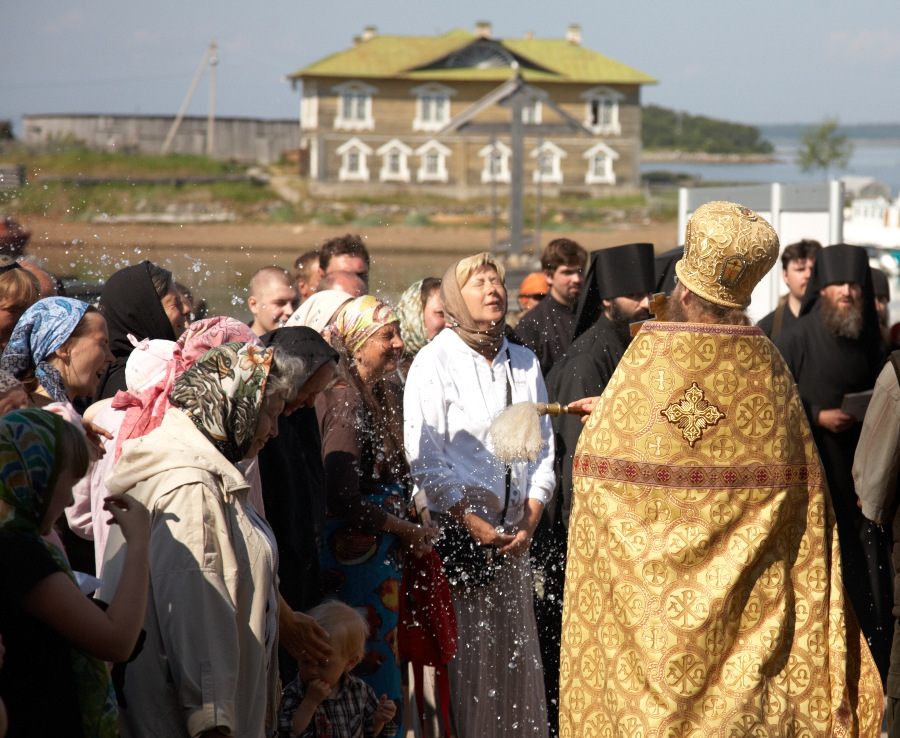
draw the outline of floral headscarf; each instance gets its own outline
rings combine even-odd
[[[0,530],[3,534],[22,535],[39,539],[50,553],[59,567],[77,585],[74,574],[59,549],[41,538],[40,533],[60,471],[59,462],[62,457],[62,436],[64,420],[60,415],[35,408],[28,408],[8,413],[0,419]],[[118,735],[118,712],[110,675],[105,663],[74,647],[70,647],[71,663],[76,681],[84,735],[93,738],[111,738]]]
[[[9,342],[0,360],[0,369],[8,371],[20,380],[32,367],[39,383],[56,402],[71,402],[59,371],[46,361],[46,357],[60,348],[71,335],[86,313],[89,305],[75,299],[55,296],[40,300],[26,310],[15,326]]]
[[[263,397],[274,351],[249,344],[227,343],[209,351],[177,380],[169,397],[172,404],[183,410],[205,437],[233,464],[242,460],[251,445],[258,426]]]
[[[365,295],[348,301],[334,321],[333,329],[342,339],[350,356],[354,355],[372,335],[385,325],[400,322],[393,308],[371,295]]]
[[[116,439],[115,460],[121,456],[123,443],[127,440],[146,435],[160,425],[167,410],[173,405],[168,398],[178,378],[199,359],[211,349],[230,342],[248,343],[262,348],[261,340],[244,324],[230,317],[215,317],[194,322],[176,342],[169,371],[157,382],[139,392],[118,392],[111,405],[115,408],[127,408],[126,415]]]
[[[421,290],[423,280],[419,280],[407,288],[401,296],[397,309],[406,355],[414,356],[427,344],[427,334],[424,319],[424,307],[422,303]]]

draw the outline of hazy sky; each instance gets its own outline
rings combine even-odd
[[[282,76],[348,46],[367,24],[386,34],[430,35],[458,28],[473,29],[477,20],[491,20],[495,37],[520,37],[529,30],[541,37],[564,37],[568,23],[581,25],[584,45],[658,78],[659,85],[643,87],[643,101],[727,120],[751,123],[817,122],[829,114],[845,122],[900,122],[900,3],[895,0],[757,0],[752,4],[713,0],[549,0],[454,0],[442,2],[395,0],[157,0],[139,3],[126,0],[32,0],[9,5],[4,14],[0,50],[0,119],[11,118],[19,132],[23,113],[119,113],[174,114],[179,108],[207,46],[215,38],[219,45],[215,112],[223,116],[295,118],[300,98]],[[205,116],[208,104],[208,76],[204,76],[187,113]]]

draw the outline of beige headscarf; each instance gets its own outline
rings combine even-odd
[[[444,274],[441,285],[441,299],[447,325],[453,331],[471,348],[479,353],[487,349],[496,354],[502,346],[506,325],[504,320],[499,321],[487,330],[480,330],[472,318],[463,298],[457,276],[457,269],[461,262],[476,259],[483,260],[483,266],[493,268],[502,279],[504,278],[504,269],[486,253],[455,262]]]

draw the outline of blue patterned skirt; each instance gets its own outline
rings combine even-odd
[[[371,686],[377,698],[383,694],[396,703],[397,710],[391,722],[386,724],[381,735],[387,738],[399,735],[403,720],[403,701],[397,639],[399,612],[399,592],[402,570],[402,556],[401,541],[396,535],[382,531],[367,536],[348,526],[343,520],[328,518],[320,541],[319,556],[325,595],[345,603],[361,612],[371,627],[363,659],[352,672]],[[391,514],[403,517],[405,505],[400,485],[381,485],[382,493],[366,495],[366,499],[377,504]]]

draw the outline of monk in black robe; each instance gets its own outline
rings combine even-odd
[[[841,547],[845,586],[882,676],[886,680],[892,637],[892,568],[890,556],[890,531],[867,521],[859,510],[852,475],[852,467],[864,413],[854,417],[841,409],[846,394],[872,390],[885,360],[885,354],[876,316],[871,273],[866,252],[863,248],[841,244],[822,249],[814,266],[797,321],[777,336],[776,343],[795,379],[825,471],[835,511]]]
[[[647,319],[649,315],[649,301],[655,280],[653,245],[645,243],[624,245],[592,252],[588,294],[593,296],[580,305],[578,325],[580,329],[571,347],[550,373],[547,380],[548,397],[553,402],[567,403],[577,399],[601,394],[631,340],[630,323]],[[572,478],[572,462],[576,445],[583,426],[579,417],[572,415],[561,415],[554,419],[559,467],[557,505],[550,514],[561,514],[563,522],[567,528],[571,500]],[[593,325],[585,326],[586,318],[593,319]]]

